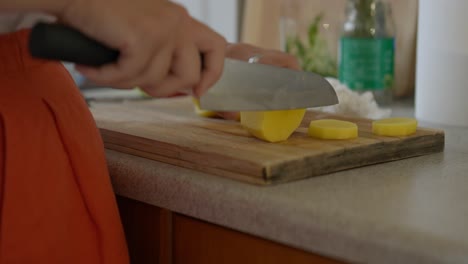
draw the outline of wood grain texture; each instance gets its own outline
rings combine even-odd
[[[419,128],[415,134],[407,137],[395,138],[376,136],[371,133],[371,120],[330,115],[318,112],[308,112],[305,117],[301,126],[287,141],[279,143],[267,143],[250,136],[237,122],[199,117],[194,114],[191,98],[176,98],[172,99],[160,99],[120,104],[97,104],[92,107],[93,114],[101,131],[106,148],[209,173],[257,184],[267,184],[285,182],[378,163],[385,162],[442,151],[444,147],[444,133],[441,131]],[[352,140],[322,140],[311,138],[306,134],[309,121],[322,118],[333,118],[355,122],[359,128],[359,138]]]
[[[216,264],[220,263],[227,264],[236,264],[240,263],[247,264],[281,264],[285,263],[292,264],[331,264],[344,263],[339,261],[278,244],[274,242],[252,236],[239,232],[180,215],[174,215],[174,264]]]
[[[173,264],[173,213],[166,209],[160,209],[160,213],[159,230],[160,230],[159,237],[159,245],[160,243],[159,252],[159,264]],[[156,210],[158,208],[153,206],[153,210]]]
[[[172,264],[172,212],[163,209],[130,199],[119,196],[117,198],[121,219],[124,229],[128,246],[131,263]]]

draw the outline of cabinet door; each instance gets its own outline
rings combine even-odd
[[[119,196],[117,198],[120,214],[126,237],[131,263],[144,264],[163,264],[172,263],[171,256],[171,229],[171,212],[157,207]]]
[[[343,263],[332,259],[327,258],[285,246],[266,240],[208,223],[184,216],[180,215],[174,214],[173,219],[173,263],[178,264],[216,264],[220,263],[227,264],[235,264],[239,263],[248,264],[281,264],[285,263],[292,264],[311,264],[316,263],[320,264]]]

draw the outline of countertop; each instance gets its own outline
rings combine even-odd
[[[441,153],[349,170],[290,183],[264,187],[251,185],[183,168],[108,150],[107,157],[114,188],[117,194],[227,227],[315,253],[351,262],[384,263],[468,263],[468,128],[446,127],[424,124],[434,128],[443,128],[446,133],[446,150]],[[396,104],[394,115],[412,115],[412,108],[406,103]]]

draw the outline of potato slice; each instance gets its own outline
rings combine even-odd
[[[380,120],[374,121],[372,124],[372,130],[374,134],[382,136],[391,136],[395,137],[402,136],[407,136],[412,134],[416,132],[418,124],[417,120],[413,118],[403,118],[388,118]]]
[[[203,117],[216,117],[217,115],[218,114],[214,111],[204,110],[200,108],[200,104],[197,98],[192,98],[192,100],[194,104],[194,109],[196,114]]]
[[[331,119],[323,119],[311,121],[309,126],[308,133],[311,137],[322,139],[350,139],[358,137],[358,129],[357,125],[351,122],[339,120]]]
[[[256,111],[242,112],[240,113],[241,119],[241,125],[247,129],[249,133],[258,138],[270,142],[278,142],[287,140],[291,135],[300,125],[307,109],[296,109],[294,110],[266,111]]]

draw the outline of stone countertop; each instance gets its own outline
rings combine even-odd
[[[264,187],[251,185],[183,168],[108,150],[107,155],[109,167],[115,190],[118,194],[210,222],[319,254],[353,262],[378,263],[466,263],[468,259],[468,128],[446,127],[431,125],[431,127],[444,129],[446,133],[446,150],[441,153],[349,170],[290,183]],[[399,104],[393,115],[411,115],[412,109],[406,104]]]

